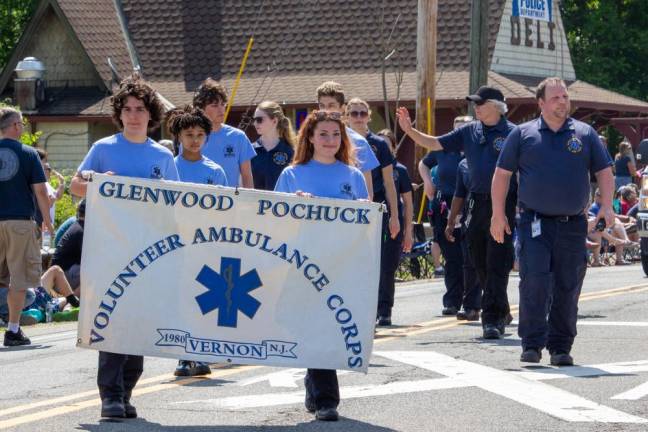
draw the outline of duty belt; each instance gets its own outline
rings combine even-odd
[[[548,215],[540,213],[529,209],[524,210],[524,212],[529,212],[535,214],[536,217],[543,219],[548,219],[555,220],[559,222],[567,222],[582,218],[584,214],[580,213],[575,215]]]

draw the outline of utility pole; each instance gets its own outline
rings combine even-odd
[[[489,0],[472,0],[471,9],[470,55],[470,65],[469,94],[473,94],[481,86],[486,85],[488,76],[489,62],[488,64],[489,48]],[[469,114],[474,115],[473,107],[469,105]]]
[[[436,71],[437,36],[437,20],[438,0],[418,0],[417,45],[417,89],[416,112],[416,125],[417,129],[429,134],[434,134],[435,89]],[[417,163],[425,149],[419,148],[416,153]]]

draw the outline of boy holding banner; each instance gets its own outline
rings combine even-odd
[[[180,144],[182,149],[180,153],[175,159],[180,181],[184,182],[227,186],[227,178],[223,169],[216,163],[201,153],[207,137],[211,131],[211,123],[201,109],[187,106],[183,109],[176,109],[169,112],[167,116],[167,123],[169,131]],[[180,360],[174,372],[174,376],[191,376],[212,374],[208,362]]]
[[[355,200],[368,199],[368,191],[362,172],[355,167],[354,151],[339,112],[313,111],[307,117],[300,130],[297,148],[293,164],[284,170],[278,179],[275,191],[307,196]],[[337,407],[340,401],[339,388],[336,371],[323,369],[308,369],[305,379],[306,398],[305,405],[309,412],[315,412],[317,420],[330,421],[338,421]]]
[[[78,196],[85,197],[87,189],[87,180],[81,172],[88,171],[140,178],[178,180],[178,174],[171,152],[147,136],[148,130],[158,125],[163,113],[163,106],[154,89],[136,75],[124,80],[111,100],[113,121],[121,128],[122,132],[100,140],[94,144],[79,167],[70,187],[71,192]],[[137,417],[137,412],[134,406],[130,404],[131,393],[143,371],[143,357],[100,351],[97,381],[102,402],[101,417],[132,418]]]

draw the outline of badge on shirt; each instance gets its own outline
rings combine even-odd
[[[227,157],[235,157],[235,151],[233,146],[231,145],[226,145],[224,148],[224,156]]]
[[[505,138],[503,137],[498,137],[493,140],[493,146],[496,151],[499,152],[502,150],[505,140]]]
[[[350,183],[342,183],[340,189],[341,193],[348,196],[352,199],[355,199],[355,197],[353,193],[352,187]]]
[[[274,152],[272,159],[275,164],[279,166],[285,166],[288,162],[288,154],[284,152],[276,152],[275,154]]]
[[[155,179],[161,179],[162,177],[162,172],[161,168],[157,165],[153,165],[155,166],[152,166],[151,171],[150,178]]]
[[[567,149],[572,153],[579,153],[582,151],[583,145],[581,141],[574,135],[567,141]]]

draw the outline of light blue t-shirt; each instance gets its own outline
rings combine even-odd
[[[116,175],[140,178],[178,180],[178,173],[171,152],[150,138],[145,143],[134,143],[127,140],[121,132],[95,142],[79,167],[77,171],[91,170],[98,173],[103,173],[111,171]]]
[[[347,126],[346,131],[348,135],[355,147],[356,151],[357,167],[364,173],[372,170],[380,165],[366,138],[356,132]]]
[[[220,185],[227,186],[227,178],[223,169],[217,164],[211,160],[203,156],[201,160],[195,161],[190,161],[179,155],[174,158],[180,181],[184,182],[202,184]]]
[[[206,142],[202,150],[202,154],[222,167],[225,172],[228,182],[228,186],[235,187],[239,186],[240,164],[252,159],[256,153],[251,143],[243,131],[228,125],[224,124],[218,131],[210,133]]]
[[[316,197],[321,197],[356,200],[361,199],[368,199],[368,192],[363,174],[356,168],[337,161],[331,165],[312,160],[305,164],[293,165],[284,169],[279,178],[275,187],[275,191],[280,192],[293,193],[300,191],[309,193]]]

